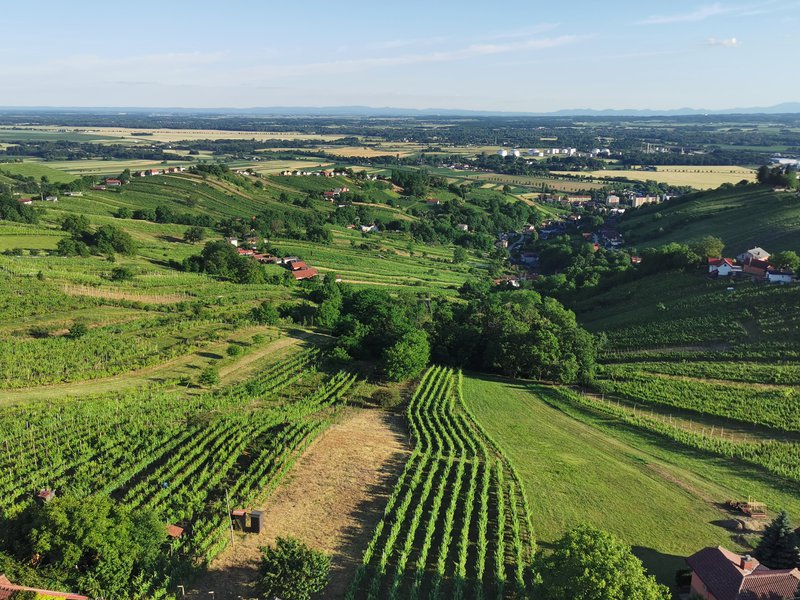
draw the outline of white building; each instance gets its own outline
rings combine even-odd
[[[744,252],[737,256],[737,262],[744,264],[749,262],[752,260],[769,260],[771,255],[766,251],[762,248],[758,247],[754,247]]]

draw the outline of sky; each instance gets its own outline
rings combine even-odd
[[[735,2],[649,1],[539,1],[406,0],[399,2],[356,0],[287,2],[230,0],[220,1],[190,0],[116,2],[89,0],[27,1],[3,3],[0,47],[0,106],[181,107],[358,106],[536,112],[578,108],[625,109],[725,108],[763,106],[800,101],[800,0],[744,0]]]

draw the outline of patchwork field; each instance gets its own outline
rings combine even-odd
[[[613,169],[573,172],[569,174],[597,179],[622,177],[636,181],[653,181],[678,186],[690,186],[697,189],[711,189],[716,188],[725,183],[735,184],[743,180],[750,182],[755,182],[755,170],[743,167],[711,166],[694,167],[688,166],[663,166],[659,165],[656,171],[649,171],[626,169],[617,170]]]

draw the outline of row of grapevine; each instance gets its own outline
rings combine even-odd
[[[347,599],[408,598],[507,598],[524,597],[527,585],[526,566],[532,557],[534,545],[527,502],[510,463],[465,409],[461,392],[461,374],[447,368],[431,367],[422,377],[409,402],[407,416],[415,448],[393,491],[347,594]],[[505,583],[510,579],[516,583],[512,586]]]

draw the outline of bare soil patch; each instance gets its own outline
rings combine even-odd
[[[332,556],[331,580],[323,596],[327,599],[342,598],[357,567],[361,556],[383,511],[383,506],[408,456],[407,435],[400,417],[372,409],[350,411],[315,440],[293,467],[288,478],[262,506],[253,507],[263,509],[265,526],[260,534],[237,534],[234,545],[229,547],[211,564],[208,574],[192,586],[192,597],[205,598],[212,590],[217,600],[258,597],[253,586],[257,574],[261,547],[273,543],[278,536],[292,536]]]

